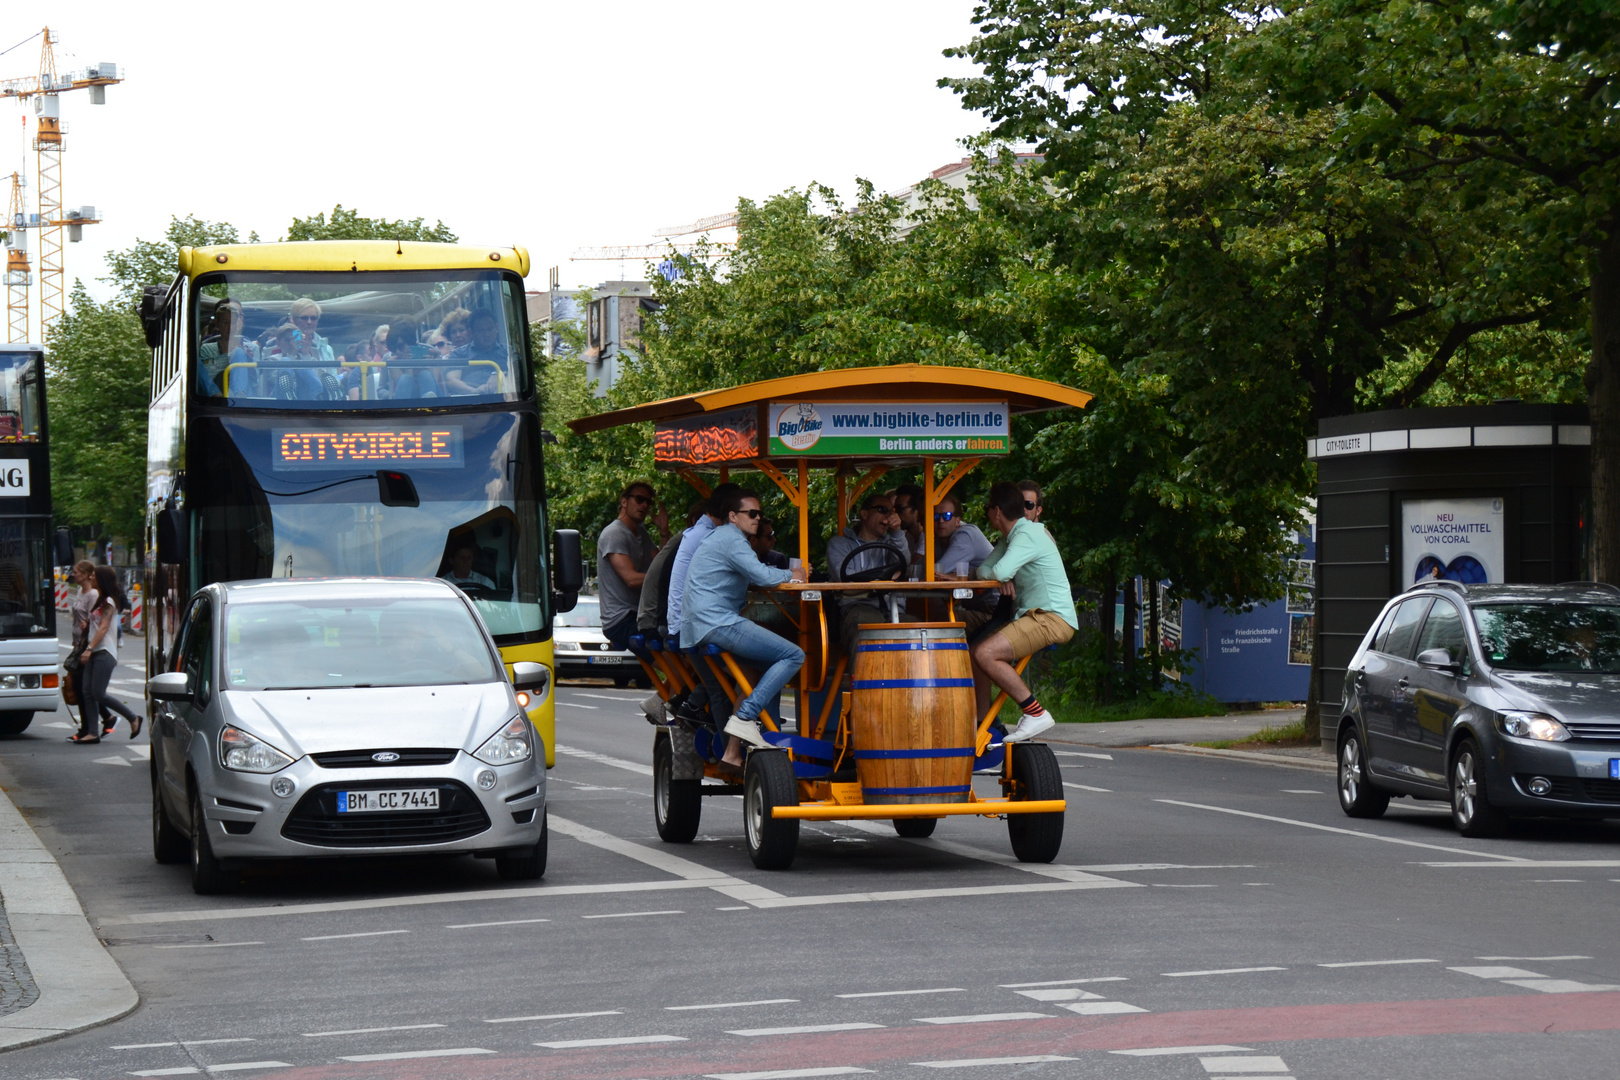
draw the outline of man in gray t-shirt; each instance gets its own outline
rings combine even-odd
[[[977,526],[963,521],[961,503],[954,495],[947,494],[940,501],[934,516],[936,577],[947,580],[951,578],[969,579],[991,553],[992,545]]]
[[[597,567],[601,619],[604,636],[618,649],[628,649],[628,638],[635,632],[638,606],[643,582],[657,547],[643,523],[654,508],[654,491],[648,483],[637,482],[630,485],[620,494],[618,516],[602,531],[597,543]],[[661,533],[668,533],[666,512],[658,508],[654,520]]]

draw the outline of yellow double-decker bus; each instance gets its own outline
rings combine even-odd
[[[260,578],[376,575],[444,578],[461,587],[483,616],[506,662],[535,661],[553,670],[552,611],[571,606],[582,576],[577,532],[559,531],[549,558],[540,418],[521,280],[529,268],[526,250],[390,241],[324,241],[183,248],[175,281],[146,289],[140,312],[153,359],[148,444],[146,626],[148,675],[169,669],[188,597],[206,583]],[[548,689],[528,706],[551,766],[555,760],[554,695]]]

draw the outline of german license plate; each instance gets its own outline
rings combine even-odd
[[[342,791],[337,792],[337,813],[356,813],[413,810],[437,810],[439,806],[439,790],[435,788],[422,789],[405,789]]]
[[[594,665],[618,665],[622,663],[623,658],[618,656],[599,656],[589,658],[589,662]]]

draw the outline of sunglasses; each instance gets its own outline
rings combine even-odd
[[[948,522],[957,517],[956,512],[952,511],[936,512],[933,520],[944,522]]]
[[[732,512],[734,513],[745,516],[751,519],[756,519],[760,518],[762,514],[762,510],[758,508],[749,508],[747,509],[740,509]]]
[[[639,494],[632,494],[626,497],[642,505],[650,504],[652,500],[650,496]]]
[[[1039,502],[1026,500],[1023,505],[1026,510],[1031,510],[1036,509],[1042,505]]]
[[[886,516],[895,512],[892,508],[882,505],[879,505],[867,508],[867,512],[874,512]]]
[[[299,322],[318,322],[320,316],[316,315],[307,315],[303,316],[298,316],[294,317],[294,321]]]

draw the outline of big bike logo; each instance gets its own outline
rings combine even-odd
[[[31,495],[30,463],[26,460],[19,459],[0,463],[0,497],[15,497]]]
[[[782,409],[777,416],[775,437],[792,450],[799,451],[809,450],[821,439],[823,431],[823,420],[812,404],[800,403]]]

